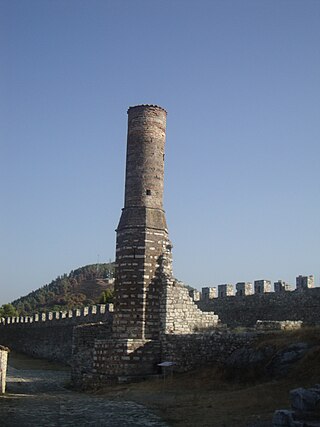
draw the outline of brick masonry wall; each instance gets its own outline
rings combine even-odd
[[[257,320],[301,320],[307,323],[320,323],[320,288],[314,288],[301,291],[261,294],[262,295],[232,296],[221,299],[214,299],[207,301],[198,301],[197,304],[202,310],[211,311],[218,315],[221,322],[231,327],[241,326],[245,326],[249,327],[254,326]]]

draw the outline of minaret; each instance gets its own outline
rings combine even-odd
[[[164,171],[164,154],[166,131],[166,112],[163,108],[153,105],[140,105],[128,108],[128,124],[125,193],[124,207],[117,230],[116,258],[115,297],[113,331],[116,337],[121,338],[144,339],[157,339],[159,335],[160,322],[159,313],[159,301],[160,285],[156,279],[156,273],[160,266],[162,255],[171,251],[163,205]]]

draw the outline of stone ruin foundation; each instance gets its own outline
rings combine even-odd
[[[7,364],[9,348],[5,347],[0,345],[0,393],[3,394],[5,393],[6,385]]]

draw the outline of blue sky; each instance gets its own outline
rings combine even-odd
[[[21,296],[82,265],[114,259],[115,231],[123,205],[127,107],[143,103],[158,104],[168,110],[165,188],[165,206],[170,235],[174,248],[174,275],[196,288],[265,278],[274,281],[281,278],[294,284],[297,274],[315,274],[317,286],[320,278],[319,252],[320,244],[320,2],[311,0],[222,1],[208,0],[113,0],[54,0],[0,0],[0,192],[1,200],[0,223],[0,304]]]

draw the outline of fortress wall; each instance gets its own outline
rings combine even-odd
[[[71,364],[73,330],[75,326],[82,324],[103,322],[107,324],[107,328],[111,328],[112,318],[112,307],[107,306],[93,306],[89,308],[85,307],[81,311],[75,310],[65,313],[54,313],[52,320],[48,320],[48,313],[43,313],[39,315],[34,315],[31,322],[16,322],[17,318],[8,318],[0,326],[0,342],[4,345],[15,351],[24,353],[33,357],[38,357],[61,362],[67,364]],[[63,317],[68,314],[71,317]],[[77,316],[74,314],[81,314]]]
[[[63,322],[65,324],[79,324],[97,321],[100,321],[100,319],[104,319],[109,312],[113,312],[113,304],[100,304],[88,307],[84,307],[80,309],[76,309],[72,310],[51,312],[39,313],[29,316],[10,317],[6,317],[0,318],[0,327],[5,325],[22,324],[35,324],[33,323],[42,324],[45,322],[52,324]]]
[[[200,309],[207,311],[212,311],[219,316],[221,322],[231,327],[241,326],[245,326],[249,327],[254,326],[257,320],[301,320],[308,324],[320,323],[320,288],[315,288],[311,289],[306,289],[302,291],[298,291],[275,293],[258,294],[243,296],[231,296],[223,298],[217,298],[205,301],[197,301],[197,304]]]
[[[9,327],[4,327],[0,328],[0,341],[13,350],[38,358],[44,358],[50,360],[58,361],[67,364],[69,363],[71,355],[72,332],[74,325],[52,325],[45,327],[38,325],[25,325],[17,324]]]

